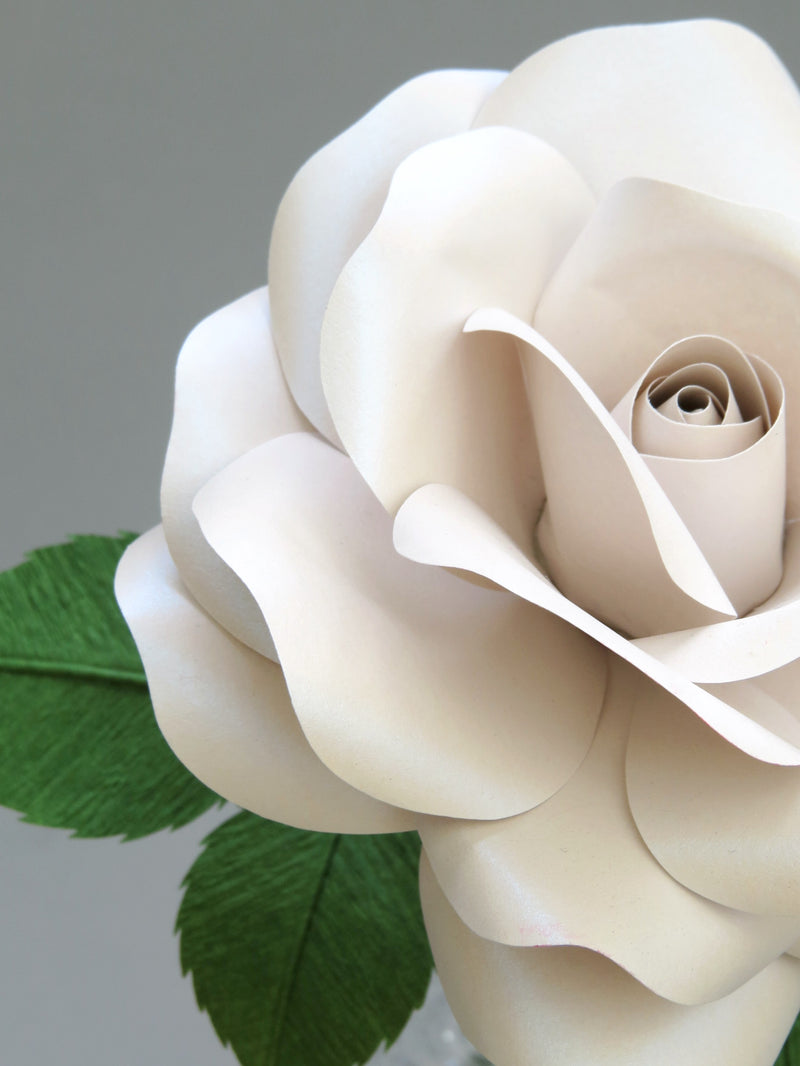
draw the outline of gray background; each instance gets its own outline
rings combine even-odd
[[[800,11],[795,0],[744,0],[714,3],[565,0],[558,8],[516,0],[297,0],[286,4],[173,0],[4,0],[0,7],[0,490],[3,510],[0,567],[15,565],[27,548],[58,541],[71,532],[145,528],[155,522],[159,472],[168,433],[174,358],[184,334],[206,313],[263,282],[268,230],[282,191],[301,161],[401,81],[425,69],[450,66],[508,67],[554,38],[590,25],[714,14],[743,21],[773,42],[796,77],[800,74]],[[185,830],[133,844],[69,840],[67,834],[21,825],[14,814],[0,810],[0,1061],[19,1066],[222,1066],[233,1062],[193,1003],[191,985],[180,978],[172,928],[180,880],[215,816]],[[457,1061],[462,1047],[440,1012],[433,1011],[402,1062]]]

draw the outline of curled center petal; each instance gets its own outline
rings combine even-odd
[[[615,408],[612,415],[632,441],[687,526],[740,616],[770,596],[780,582],[786,493],[785,478],[786,451],[782,385],[775,371],[759,358],[748,355],[730,341],[718,336],[698,335],[681,339],[663,351]]]

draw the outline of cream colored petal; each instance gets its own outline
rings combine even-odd
[[[770,407],[758,371],[774,379],[774,373],[759,360],[750,358],[728,339],[708,335],[681,338],[660,354],[614,409],[612,415],[640,452],[650,455],[690,459],[715,459],[728,457],[752,445],[773,423]],[[678,406],[678,394],[685,394],[682,385],[701,389],[709,403],[705,410],[697,410],[689,414]],[[779,410],[783,401],[781,384],[772,382]],[[747,413],[747,420],[743,417],[737,397],[741,399]]]
[[[298,172],[279,206],[271,238],[269,268],[275,333],[282,364],[296,401],[312,423],[332,441],[339,442],[322,393],[319,368],[319,339],[324,310],[339,272],[378,217],[394,170],[406,156],[421,146],[467,129],[481,103],[505,76],[504,72],[477,70],[448,70],[426,73],[399,87],[347,130],[315,154]]]
[[[660,458],[690,460],[710,460],[728,458],[753,446],[765,432],[760,418],[729,425],[686,421],[682,424],[662,416],[660,411],[654,411],[642,421],[646,421],[645,440],[633,438],[640,453]],[[669,402],[669,407],[677,406],[680,401],[673,397]],[[702,412],[704,415],[710,405],[706,405]]]
[[[736,682],[704,685],[705,690],[736,707],[753,719],[759,721],[776,734],[785,737],[795,744],[800,746],[800,702],[797,695],[800,690],[800,658],[768,673],[761,674],[757,677]]]
[[[602,28],[568,37],[538,52],[514,70],[486,101],[475,122],[481,125],[508,125],[531,132],[556,146],[584,175],[599,196],[619,180],[636,175],[673,182],[719,196],[787,212],[800,213],[800,96],[790,76],[770,47],[753,33],[729,22],[701,19],[691,21]]]
[[[461,569],[480,575],[559,616],[585,632],[678,697],[714,729],[751,756],[780,765],[800,765],[800,741],[795,725],[785,721],[780,724],[789,730],[789,736],[771,731],[777,720],[772,707],[761,722],[762,709],[751,700],[744,711],[695,684],[616,632],[560,593],[539,568],[483,510],[451,486],[428,485],[414,493],[401,508],[395,520],[394,539],[397,550],[410,559],[431,565]]]
[[[652,687],[639,700],[634,714],[627,756],[627,789],[634,820],[648,848],[669,873],[696,892],[725,905],[759,914],[800,914],[800,768],[778,767],[755,761],[721,739],[667,692]]]
[[[475,307],[494,302],[530,320],[544,284],[585,221],[594,203],[578,175],[552,148],[530,136],[507,129],[487,129],[453,137],[417,151],[397,169],[378,223],[346,266],[334,290],[324,319],[322,349],[323,384],[333,419],[348,454],[384,505],[393,512],[411,491],[432,480],[453,484],[474,495],[516,535],[526,532],[541,504],[541,485],[518,362],[506,343],[463,335],[462,324]]]
[[[683,188],[647,181],[624,181],[607,195],[557,270],[537,309],[534,325],[588,382],[605,406],[611,410],[655,358],[676,340],[696,334],[711,334],[731,340],[749,355],[765,360],[781,378],[786,392],[788,519],[800,517],[800,219],[719,200]]]
[[[746,617],[711,625],[637,639],[633,643],[674,671],[698,683],[717,684],[744,680],[772,672],[800,657],[800,522],[788,526],[784,543],[782,580],[774,594]]]
[[[633,705],[658,688],[618,658],[612,665],[604,710],[595,741],[581,768],[557,794],[533,810],[501,822],[485,823],[422,818],[419,827],[424,847],[439,882],[461,919],[476,933],[488,939],[519,946],[570,944],[590,948],[612,959],[658,995],[683,1004],[707,1002],[730,993],[793,944],[800,932],[800,917],[759,917],[720,906],[684,887],[667,874],[644,845],[629,810],[625,787],[625,750]]]
[[[479,937],[461,922],[437,884],[423,853],[421,868],[421,893],[426,924],[437,968],[451,1007],[468,1038],[497,1066],[751,1066],[772,1066],[800,1008],[800,963],[786,957],[779,958],[729,996],[705,1005],[684,1007],[659,998],[603,956],[577,947],[520,948],[502,945]]]
[[[283,378],[272,341],[267,290],[262,288],[241,298],[208,317],[192,331],[183,346],[177,363],[173,422],[161,486],[162,521],[169,548],[183,580],[197,601],[237,638],[264,655],[274,658],[276,654],[268,629],[250,593],[205,542],[192,511],[192,499],[203,484],[232,461],[256,445],[281,434],[303,430],[309,426],[292,401]]]
[[[483,308],[470,317],[464,330],[507,333],[517,339],[529,395],[547,494],[547,506],[538,528],[539,542],[557,586],[569,597],[619,629],[638,636],[710,622],[736,613],[698,546],[639,453],[589,387],[554,347],[524,322],[502,310]]]
[[[158,724],[177,756],[203,782],[229,800],[265,817],[310,830],[353,833],[396,832],[415,827],[411,813],[375,801],[334,776],[314,754],[297,723],[279,666],[240,644],[211,620],[186,591],[171,560],[159,526],[138,539],[126,552],[117,573],[116,593],[143,659]]]
[[[683,338],[663,352],[611,413],[614,419],[628,435],[687,526],[741,617],[766,600],[782,580],[786,492],[786,457],[784,395],[781,381],[767,363],[754,356],[749,357],[730,341],[712,335]],[[678,404],[681,396],[701,405],[689,415]],[[705,424],[691,421],[699,413]]]
[[[684,521],[739,614],[744,616],[776,590],[782,579],[783,561],[785,493],[785,424],[782,420],[750,448],[726,459],[704,461],[646,457],[648,466]]]
[[[688,418],[682,423],[665,416],[661,412],[676,408],[681,401],[673,396],[659,411],[651,409],[646,415],[637,419],[640,433],[632,438],[641,453],[659,457],[693,460],[700,459],[710,460],[730,457],[754,445],[765,432],[760,418],[726,425],[720,423],[693,421]],[[708,403],[703,409],[690,414],[708,417],[705,413],[714,407]],[[680,391],[684,394],[689,390],[685,388]]]
[[[433,813],[492,819],[527,809],[553,793],[571,775],[589,747],[602,700],[606,664],[601,650],[577,630],[500,590],[484,589],[451,574],[416,565],[393,552],[390,518],[362,482],[351,462],[334,448],[307,434],[273,441],[230,466],[199,494],[195,506],[205,536],[250,588],[270,624],[297,716],[314,750],[332,771],[364,792],[392,804]]]
[[[725,457],[704,459],[700,456],[690,459],[653,455],[644,455],[644,460],[683,519],[740,615],[744,615],[774,592],[782,580],[784,543],[786,482],[786,424],[781,382],[765,363],[760,363],[759,367],[767,393],[775,398],[774,419],[764,433],[747,448]],[[711,429],[724,430],[724,425]]]

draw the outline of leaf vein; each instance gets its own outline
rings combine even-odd
[[[88,679],[99,679],[124,684],[146,685],[146,678],[143,671],[128,670],[114,667],[105,667],[92,664],[53,660],[38,660],[21,657],[17,658],[0,656],[0,672],[59,677],[82,677]]]
[[[296,986],[305,949],[331,868],[334,859],[342,838],[338,833],[333,839],[324,865],[318,883],[292,963],[291,968],[279,1006],[278,1017],[278,1029],[273,1046],[274,1050],[270,1066],[280,1066],[280,1053],[286,1029],[287,1007],[291,1000]]]

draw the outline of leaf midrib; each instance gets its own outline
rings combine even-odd
[[[333,839],[322,870],[320,874],[318,883],[292,963],[291,969],[281,999],[277,1016],[278,1030],[273,1046],[273,1053],[269,1058],[269,1066],[280,1066],[280,1053],[283,1043],[286,1025],[287,1008],[292,998],[299,974],[305,949],[319,905],[321,896],[328,878],[335,855],[342,838],[341,834],[336,834]]]
[[[77,677],[89,680],[103,680],[121,684],[147,685],[145,672],[114,667],[105,667],[93,664],[76,662],[67,660],[41,660],[22,657],[0,657],[0,673],[30,674],[34,676]]]

